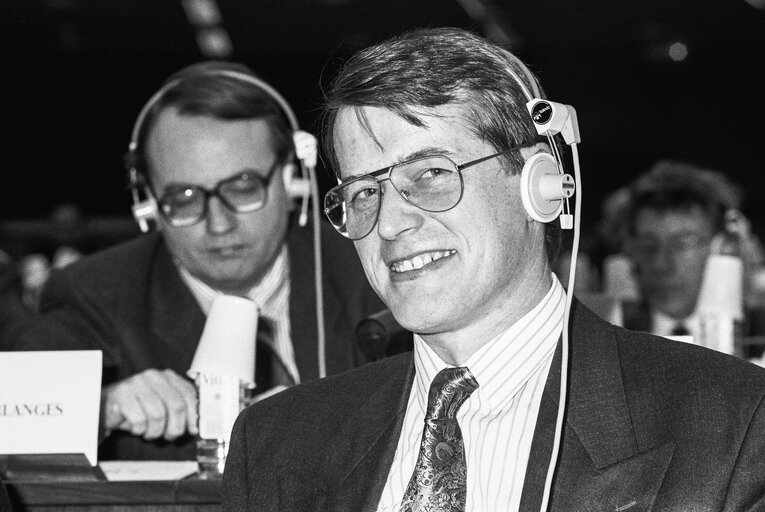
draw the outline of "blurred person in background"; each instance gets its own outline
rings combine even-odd
[[[311,229],[297,225],[297,196],[288,189],[298,169],[292,127],[284,105],[275,99],[275,93],[246,67],[238,63],[212,61],[192,65],[171,76],[146,105],[136,124],[127,159],[133,190],[148,197],[147,203],[135,202],[138,224],[151,223],[157,228],[128,241],[84,257],[62,269],[52,270],[39,299],[40,316],[34,329],[26,330],[16,343],[16,349],[101,349],[104,357],[100,459],[194,459],[197,428],[197,398],[195,385],[187,376],[211,303],[220,294],[252,298],[260,309],[256,380],[258,393],[313,379],[320,375],[317,336],[314,242]],[[324,317],[326,328],[326,372],[331,375],[365,362],[355,342],[354,329],[362,318],[383,306],[369,286],[350,242],[338,239],[322,221],[321,230],[329,229],[323,251]]]
[[[615,195],[619,200],[604,224],[605,232],[623,241],[623,251],[629,260],[639,295],[638,300],[623,303],[623,325],[630,329],[647,331],[661,335],[690,335],[698,338],[700,330],[697,305],[706,263],[711,251],[713,240],[726,228],[726,213],[740,210],[743,196],[739,187],[720,172],[703,168],[684,161],[662,160]],[[745,275],[751,277],[763,264],[763,248],[744,217],[739,217],[744,224],[740,230],[741,256],[744,263]]]
[[[12,258],[4,252],[0,250],[0,350],[10,350],[14,342],[29,324],[32,318],[33,310],[24,303],[24,289],[18,266]]]

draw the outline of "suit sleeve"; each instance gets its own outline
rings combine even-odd
[[[240,414],[232,430],[229,449],[226,460],[222,484],[222,508],[224,512],[246,511],[247,484],[246,441],[244,433],[244,415]]]
[[[277,470],[273,463],[276,438],[268,427],[259,425],[253,419],[257,416],[247,413],[253,406],[239,414],[232,430],[222,483],[222,508],[224,512],[277,511],[280,509]],[[263,439],[270,439],[270,447],[268,442]]]
[[[52,274],[42,291],[40,303],[40,311],[34,322],[19,338],[13,348],[20,350],[65,350],[88,349],[105,349],[102,342],[108,330],[105,319],[105,315],[101,314],[97,304],[93,304],[86,300],[78,293],[76,285],[64,270]]]
[[[765,397],[761,397],[747,428],[729,485],[724,508],[725,512],[760,511],[765,511]]]

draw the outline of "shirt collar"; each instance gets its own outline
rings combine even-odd
[[[467,366],[479,384],[478,391],[491,407],[498,410],[511,400],[535,372],[552,357],[562,331],[565,309],[565,291],[556,276],[553,275],[551,288],[538,304],[505,331],[491,340],[474,353],[463,366]],[[443,361],[418,334],[414,334],[414,355],[416,371],[414,389],[418,403],[424,413],[427,407],[427,399],[430,385],[434,377],[440,370],[452,366]]]
[[[656,309],[651,309],[652,328],[652,332],[659,335],[666,336],[671,335],[674,328],[681,322],[691,333],[695,333],[698,328],[698,316],[695,312],[686,318],[678,319],[672,317]]]

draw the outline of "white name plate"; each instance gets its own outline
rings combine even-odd
[[[52,351],[0,352],[0,454],[56,454],[83,453],[93,466],[97,465],[98,430],[102,371],[102,352],[97,350],[78,351]]]

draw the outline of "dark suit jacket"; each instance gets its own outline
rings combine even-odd
[[[104,356],[104,384],[115,382],[150,368],[171,369],[183,376],[189,368],[204,326],[205,316],[192,294],[182,280],[159,234],[151,233],[82,259],[52,275],[43,292],[41,306],[43,313],[35,328],[27,330],[15,346],[20,350],[101,349]],[[355,342],[355,326],[362,318],[383,306],[368,284],[352,244],[323,225],[322,233],[327,375],[335,374],[355,367],[364,362]],[[288,234],[291,281],[290,309],[292,336],[298,368],[303,381],[318,378],[313,247],[311,229],[296,228]],[[99,447],[99,459],[195,459],[194,438],[186,435],[173,443],[160,440],[149,442],[123,432],[115,432]]]
[[[666,340],[659,344],[654,336],[625,330],[605,322],[575,301],[571,328],[570,381],[563,442],[551,502],[551,511],[736,511],[765,509],[765,371],[745,361],[696,346]],[[375,511],[393,459],[414,374],[412,354],[402,354],[337,376],[296,387],[246,409],[236,421],[225,469],[223,491],[224,511],[250,510],[287,511]],[[536,427],[520,510],[539,511],[552,443],[560,376],[560,355],[558,351],[547,382]]]
[[[13,342],[25,328],[32,323],[32,310],[24,304],[22,293],[23,286],[15,264],[11,262],[0,261],[0,350],[8,350],[12,348]]]
[[[11,505],[9,495],[2,478],[0,478],[0,512],[12,512],[13,509]]]

